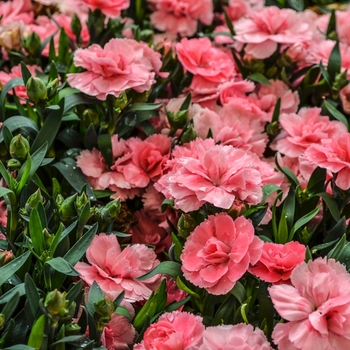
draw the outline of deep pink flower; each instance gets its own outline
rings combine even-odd
[[[167,301],[167,305],[171,304],[171,303],[180,301],[186,298],[188,295],[187,293],[177,287],[177,284],[175,279],[167,279],[166,285]],[[176,310],[182,311],[182,310],[184,306],[182,306]]]
[[[108,94],[118,97],[120,93],[128,89],[132,89],[140,93],[150,90],[151,86],[155,83],[155,75],[157,74],[164,77],[168,74],[159,72],[162,65],[160,54],[152,50],[146,43],[138,42],[132,39],[127,39],[113,38],[103,48],[96,43],[85,49],[79,49],[75,51],[74,58],[74,64],[87,70],[81,73],[67,74],[67,80],[72,87],[76,88],[89,95],[94,96],[101,100],[105,100]]]
[[[303,107],[297,114],[281,114],[279,118],[280,125],[283,129],[274,141],[273,148],[289,157],[297,157],[303,154],[306,149],[311,145],[320,144],[322,140],[338,138],[343,134],[347,133],[347,129],[345,125],[338,121],[330,121],[328,117],[320,115],[322,109],[318,108],[307,108]]]
[[[206,25],[210,25],[213,19],[214,14],[213,11],[213,4],[211,0],[203,0],[199,2],[195,0],[148,0],[148,2],[154,10],[150,17],[152,23],[158,30],[167,32],[171,34],[179,34],[182,36],[192,36],[196,33],[198,21]]]
[[[120,16],[122,10],[123,10],[127,9],[130,5],[130,0],[79,0],[79,5],[84,5],[86,6],[93,11],[98,9],[99,10],[105,15],[112,18],[116,18]]]
[[[345,113],[350,114],[350,83],[343,88],[341,89],[339,93],[339,97],[341,101],[342,107]]]
[[[153,269],[159,263],[153,250],[144,245],[138,244],[128,246],[122,251],[115,234],[107,235],[103,233],[94,238],[86,253],[87,259],[91,265],[83,262],[78,262],[74,267],[80,274],[81,279],[91,286],[95,280],[106,295],[106,296],[113,300],[122,292],[125,291],[125,300],[131,302],[147,300],[151,293],[157,289],[160,281],[160,274],[143,281],[137,281],[136,278],[141,276]]]
[[[134,346],[134,350],[188,350],[193,349],[194,346],[198,345],[201,340],[204,329],[204,325],[202,323],[202,317],[186,312],[175,311],[173,312],[163,314],[158,320],[158,322],[152,324],[146,331],[142,342]]]
[[[282,318],[291,322],[285,323],[279,323],[275,326],[272,337],[279,349],[291,349],[300,350],[304,349],[333,350],[346,349],[350,348],[350,297],[349,293],[350,283],[350,276],[343,265],[333,259],[319,258],[314,261],[303,263],[294,269],[291,275],[291,285],[275,285],[268,289],[275,308]]]
[[[7,206],[4,200],[2,201],[0,201],[0,222],[2,226],[6,227],[7,225]],[[1,239],[6,239],[4,235],[2,233]]]
[[[263,243],[258,237],[254,235],[254,228],[250,221],[243,217],[239,217],[235,220],[225,213],[215,215],[211,215],[193,231],[187,239],[181,257],[183,263],[182,268],[185,278],[195,285],[205,289],[210,293],[216,295],[221,295],[229,292],[248,269],[250,264],[256,264],[260,257]]]
[[[258,328],[254,329],[252,325],[240,323],[242,324],[230,325],[222,325],[214,327],[207,327],[203,334],[203,344],[199,348],[199,350],[221,350],[225,349],[246,350],[273,350],[262,330]]]
[[[167,163],[170,169],[168,173],[162,176],[155,185],[156,189],[164,194],[166,197],[174,200],[175,208],[187,212],[199,209],[204,203],[210,203],[219,208],[229,209],[236,198],[240,199],[250,204],[256,204],[260,202],[262,198],[262,181],[260,172],[256,168],[260,162],[259,158],[253,154],[231,146],[215,145],[214,140],[210,139],[203,140],[198,138],[188,145],[181,147],[177,147],[173,154],[174,158]]]
[[[154,134],[144,140],[132,138],[127,141],[127,145],[132,153],[130,160],[123,165],[118,167],[118,171],[122,173],[127,181],[134,187],[144,188],[148,186],[149,182],[158,180],[163,173],[164,165],[168,159],[171,142],[171,138],[164,135]]]
[[[25,24],[29,24],[34,20],[33,6],[31,0],[15,0],[11,1],[0,1],[0,9],[1,25],[9,24],[9,23],[21,21]]]
[[[136,332],[133,326],[126,317],[118,314],[113,313],[111,316],[111,319],[108,323],[104,328],[101,337],[101,341],[104,346],[109,350],[129,350],[131,345],[132,345],[136,335]]]
[[[280,9],[274,6],[269,6],[260,11],[256,11],[235,23],[234,27],[236,34],[235,39],[240,42],[248,44],[245,48],[245,52],[256,58],[263,59],[269,57],[277,50],[278,44],[285,44],[289,45],[312,38],[312,31],[310,31],[308,23],[302,21],[298,13],[290,9]]]
[[[302,263],[305,259],[306,247],[298,242],[291,241],[285,244],[264,243],[262,250],[262,254],[256,265],[249,267],[249,272],[260,278],[261,280],[272,283],[275,283],[289,280],[291,274],[294,268]]]
[[[0,71],[0,86],[5,86],[11,79],[16,78],[22,78],[21,68],[20,63],[19,65],[12,67],[11,71],[7,74],[4,70]],[[20,98],[28,99],[25,86],[23,85],[24,86],[19,86],[14,88],[16,95]],[[27,65],[27,67],[32,75],[36,77],[36,71],[42,71],[41,67],[34,65]],[[13,93],[11,88],[11,90],[7,93],[11,94]],[[25,103],[26,102],[20,99],[21,102]]]
[[[344,190],[350,189],[350,152],[349,154],[350,146],[350,133],[341,134],[341,137],[336,137],[332,139],[321,140],[321,144],[313,144],[305,151],[304,156],[306,160],[313,164],[326,169],[333,173],[337,173],[336,181],[335,182],[338,187]]]

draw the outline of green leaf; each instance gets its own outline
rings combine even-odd
[[[188,302],[191,298],[191,296],[187,296],[187,297],[177,302],[173,302],[166,306],[167,307],[163,310],[166,312],[172,312],[176,310],[177,310]]]
[[[349,124],[348,120],[344,114],[343,114],[334,107],[329,101],[325,100],[322,105],[326,110],[328,110],[331,115],[336,119],[342,122],[347,128],[349,131]]]
[[[287,218],[285,209],[283,209],[281,215],[278,227],[277,236],[276,238],[275,236],[275,242],[279,244],[284,244],[288,242],[288,231],[289,233],[287,222]]]
[[[313,172],[307,185],[306,192],[310,194],[314,194],[320,192],[322,192],[324,189],[326,177],[326,169],[318,167],[313,171]]]
[[[172,277],[175,277],[183,275],[182,274],[181,268],[181,264],[171,261],[164,261],[159,264],[153,269],[149,272],[137,278],[135,280],[142,281],[146,280],[158,274],[166,274]]]
[[[93,190],[93,194],[94,193],[96,199],[99,199],[109,197],[115,193],[115,192],[108,190]]]
[[[200,299],[201,297],[194,291],[189,288],[182,280],[180,276],[177,276],[176,281],[177,287],[182,290],[184,291],[191,296],[196,297],[194,298]]]
[[[28,251],[16,258],[0,268],[0,286],[1,286],[8,281],[7,280],[17,272],[27,261],[30,255],[30,251]]]
[[[231,36],[235,36],[235,33],[234,28],[232,22],[225,9],[223,10],[224,14],[225,22],[230,32]]]
[[[190,92],[186,97],[179,110],[180,111],[184,111],[188,110],[191,104],[191,99],[192,97]]]
[[[52,110],[47,117],[43,125],[33,143],[31,147],[31,153],[32,153],[39,149],[43,145],[47,142],[47,148],[50,148],[59,130],[61,123],[62,116],[63,110],[63,101],[58,110]]]
[[[326,35],[327,39],[329,36],[329,35],[336,32],[336,18],[335,11],[333,8],[331,14],[328,24]]]
[[[281,98],[278,98],[278,99],[274,108],[271,124],[273,123],[277,123],[279,118],[280,112],[281,102]]]
[[[95,308],[94,304],[104,298],[104,295],[101,289],[97,283],[98,282],[94,281],[89,291],[88,296],[88,300],[86,306],[91,316],[93,316],[95,312]]]
[[[305,5],[303,0],[287,0],[287,2],[291,8],[295,10],[300,12],[304,10],[305,9]]]
[[[3,87],[1,91],[0,104],[0,121],[4,121],[5,115],[5,99],[9,91],[18,86],[24,86],[24,83],[22,78],[13,78]]]
[[[99,104],[102,102],[94,97],[90,97],[85,95],[81,93],[76,93],[78,94],[71,94],[64,98],[64,108],[63,115],[64,115],[74,107],[78,105],[87,104]]]
[[[82,280],[80,280],[76,283],[71,285],[71,286],[66,296],[66,300],[70,301],[71,302],[75,301],[78,297],[79,295],[82,291],[83,284]]]
[[[313,210],[299,219],[294,225],[290,233],[289,238],[290,242],[293,239],[294,235],[297,230],[305,225],[309,222],[316,216],[319,211],[321,207],[320,205]]]
[[[51,255],[53,256],[58,245],[61,240],[61,238],[64,226],[63,223],[60,223],[60,225],[49,248]]]
[[[133,112],[138,111],[150,111],[155,110],[163,106],[164,103],[135,103],[125,110],[125,113]]]
[[[341,55],[339,46],[339,42],[336,42],[334,47],[331,53],[329,58],[328,65],[327,69],[332,83],[335,81],[336,74],[340,73],[341,69]]]
[[[58,257],[54,258],[45,262],[45,264],[46,264],[50,265],[53,269],[65,275],[70,276],[79,276],[79,272],[75,270],[73,266],[66,261],[66,260],[61,257]]]
[[[98,135],[98,145],[104,159],[108,166],[112,166],[113,164],[113,155],[112,148],[111,135],[109,134]]]
[[[0,297],[0,304],[8,303],[10,301],[14,294],[18,293],[20,297],[26,294],[25,288],[25,284],[24,283],[20,283],[5,293]]]
[[[228,324],[229,324],[232,319],[233,319],[233,315],[235,308],[236,299],[233,295],[229,294],[228,294],[223,302],[219,307],[215,314],[211,324],[211,326],[218,326],[223,324],[221,323]]]
[[[64,343],[77,342],[84,339],[85,337],[85,335],[70,335],[72,336],[67,336],[51,344],[51,346],[53,346]],[[96,349],[98,348],[93,348]]]
[[[262,191],[263,189],[263,198],[261,202],[261,203],[265,203],[266,199],[275,192],[280,192],[283,190],[280,187],[274,184],[268,184],[264,186],[263,185]]]
[[[34,248],[35,252],[40,256],[44,251],[46,247],[45,241],[42,224],[40,218],[40,217],[36,208],[33,208],[30,214],[29,227],[30,238],[31,238]]]
[[[340,215],[338,207],[337,202],[333,196],[326,192],[322,192],[315,195],[318,196],[322,198],[326,204],[331,214],[336,221],[339,221],[340,219]]]
[[[4,187],[0,187],[0,198],[5,196],[9,194],[14,194],[14,192],[13,191],[9,189]]]
[[[6,126],[10,131],[12,133],[17,130],[19,130],[23,137],[26,134],[36,135],[38,131],[38,128],[36,124],[30,119],[26,117],[20,116],[12,116],[12,117],[4,121],[3,126],[3,127]],[[4,136],[1,127],[0,134],[0,142],[4,142]]]
[[[25,86],[27,83],[27,82],[32,76],[31,72],[29,70],[24,62],[22,60],[21,65],[21,72],[24,84]]]
[[[45,328],[46,319],[46,315],[41,315],[36,321],[34,324],[28,339],[28,346],[34,347],[36,349],[40,349],[43,341]]]
[[[231,291],[230,290],[230,294],[234,295],[236,298],[240,303],[241,304],[243,304],[247,297],[245,289],[243,285],[238,281],[237,281],[235,285]]]
[[[174,205],[174,201],[170,199],[164,199],[164,200],[161,205],[161,209],[162,213],[164,213],[168,207],[168,206],[173,207]]]
[[[311,251],[313,255],[314,254],[318,251],[322,250],[326,248],[328,248],[332,246],[337,242],[340,240],[338,239],[334,240],[333,241],[321,244],[319,244],[313,247],[312,247]]]
[[[28,178],[30,174],[31,166],[32,162],[31,161],[30,153],[29,155],[28,153],[26,161],[22,166],[17,177],[17,181],[19,181],[16,191],[17,196],[19,196],[21,192],[24,187],[28,182]]]
[[[272,85],[272,84],[263,74],[259,73],[253,73],[247,77],[248,79],[258,83],[260,83],[264,85]]]
[[[69,39],[63,27],[62,26],[60,33],[59,39],[59,43],[58,62],[59,62],[68,66],[70,58],[69,51],[70,53],[69,46]]]
[[[29,308],[30,311],[33,319],[35,319],[37,315],[39,308],[40,295],[39,294],[36,286],[31,276],[27,273],[25,276],[25,292],[27,297]]]
[[[130,323],[132,320],[131,316],[129,312],[126,308],[122,306],[118,306],[114,312],[116,314],[122,315],[122,316],[126,317],[129,321]]]
[[[266,321],[268,333],[266,334],[269,340],[270,337],[273,329],[274,315],[275,311],[270,297],[268,291],[268,283],[265,282],[260,280],[259,283],[259,291],[258,295],[259,303],[259,311],[258,316],[259,320],[259,324],[263,324],[262,323],[265,318]]]
[[[81,259],[90,245],[97,232],[98,226],[96,222],[71,248],[65,255],[64,258],[67,262],[73,266]]]
[[[4,315],[5,319],[5,323],[8,322],[12,315],[16,309],[18,305],[20,297],[19,293],[15,293],[4,307],[1,313]]]
[[[92,201],[96,199],[92,190],[81,170],[77,166],[75,160],[71,158],[64,158],[59,162],[52,165],[54,167],[59,170],[59,171],[72,187],[75,190],[80,193],[83,187],[87,185],[87,194]]]
[[[13,135],[12,133],[6,125],[4,124],[1,129],[1,131],[6,148],[9,150],[10,144],[13,137]]]
[[[183,248],[183,244],[181,242],[179,238],[176,234],[172,232],[171,235],[174,246],[176,260],[180,261],[180,256],[182,252]]]
[[[282,167],[279,165],[277,156],[276,154],[275,159],[276,167],[282,172],[291,184],[291,185],[300,186],[299,182],[297,178],[293,172],[288,168],[286,167]]]
[[[115,298],[114,303],[115,307],[118,307],[123,300],[125,295],[125,291],[122,292]]]
[[[346,240],[346,234],[344,234],[337,244],[327,255],[327,256],[330,260],[332,258],[338,261],[345,247],[348,242]]]
[[[341,263],[346,266],[347,271],[349,272],[350,268],[350,242],[347,242],[343,248],[337,260]]]
[[[16,345],[12,345],[14,346],[4,348],[4,350],[37,350],[34,348],[23,344],[20,344]]]
[[[4,180],[8,187],[9,186],[10,188],[10,177],[6,169],[1,160],[0,161],[0,173],[2,176]]]

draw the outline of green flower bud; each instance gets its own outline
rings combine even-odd
[[[115,108],[120,110],[120,111],[124,109],[129,103],[129,100],[124,90],[115,100],[114,105]]]
[[[115,309],[115,307],[114,302],[107,298],[108,297],[103,297],[105,298],[99,300],[98,302],[94,303],[95,310],[96,314],[100,317],[107,317],[107,318],[111,316]]]
[[[79,214],[83,209],[87,203],[90,203],[90,201],[88,197],[84,191],[79,197],[78,195],[75,202],[76,210]]]
[[[65,199],[59,206],[59,210],[62,221],[68,221],[72,219],[77,216],[77,214],[75,206],[75,202],[78,195],[76,194],[73,195]]]
[[[177,228],[179,233],[183,238],[187,238],[193,230],[197,227],[197,223],[191,215],[187,214],[182,214],[178,221]]]
[[[191,126],[182,134],[181,141],[182,143],[186,143],[195,140],[198,136],[198,134],[195,129]]]
[[[47,247],[51,247],[49,246],[51,245],[54,238],[54,235],[49,233],[49,231],[45,228],[44,227],[43,231],[45,242]]]
[[[175,113],[168,111],[167,115],[171,128],[175,130],[184,128],[186,124],[188,121],[188,110],[183,110],[176,113]]]
[[[19,160],[15,159],[11,159],[7,161],[7,166],[8,170],[13,171],[19,169],[21,166],[21,162]]]
[[[42,80],[40,78],[36,77],[30,77],[27,82],[26,87],[26,91],[28,96],[33,102],[37,103],[42,100],[45,100],[47,97],[47,90],[46,86]]]
[[[105,206],[103,207],[98,209],[98,216],[102,222],[106,222],[108,223],[112,222],[118,218],[120,211],[120,199],[118,198],[109,203]]]
[[[47,94],[49,97],[53,96],[56,92],[59,85],[59,82],[58,78],[55,79],[49,82],[47,86],[46,85],[47,90]]]
[[[20,134],[14,137],[13,137],[10,143],[9,149],[11,157],[20,161],[25,160],[30,150],[30,146],[28,140],[27,140]]]
[[[59,315],[66,305],[66,301],[65,299],[66,293],[61,293],[56,289],[53,291],[48,293],[45,299],[44,305],[49,313],[53,316],[55,316]]]
[[[23,45],[26,50],[31,56],[36,56],[38,52],[39,53],[41,46],[41,41],[39,35],[34,32],[32,32],[28,37],[23,40]]]
[[[279,127],[279,123],[276,121],[271,123],[267,126],[267,134],[272,136],[276,136],[279,132],[280,128]]]
[[[81,32],[82,28],[82,26],[79,17],[75,14],[74,13],[71,23],[71,27],[72,31],[76,37],[80,37]]]
[[[100,119],[98,114],[95,110],[91,109],[87,109],[83,112],[81,120],[83,125],[86,127],[89,127],[91,123],[92,124],[96,127],[98,127],[100,122]]]
[[[74,323],[70,323],[72,324],[65,325],[65,335],[67,336],[79,334],[81,328],[78,324]]]
[[[39,189],[31,195],[27,200],[26,204],[25,205],[25,209],[28,214],[30,214],[33,208],[37,208],[37,207],[39,203],[43,203],[43,197],[42,197],[40,189]]]
[[[4,314],[0,314],[0,329],[1,331],[4,327],[5,325],[5,316]]]

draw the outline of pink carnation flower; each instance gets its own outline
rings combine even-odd
[[[300,350],[304,349],[333,350],[346,349],[350,348],[350,276],[343,265],[333,259],[319,258],[314,261],[303,263],[294,269],[291,275],[292,285],[275,285],[268,289],[275,308],[282,318],[291,322],[285,323],[279,323],[275,326],[272,337],[279,349],[291,349]]]
[[[195,285],[206,289],[210,294],[221,295],[228,293],[234,286],[236,282],[246,273],[250,264],[256,264],[260,257],[263,243],[258,237],[254,235],[254,228],[250,221],[242,216],[234,220],[227,213],[222,213],[215,215],[211,215],[193,231],[187,239],[181,256],[182,264],[182,269],[185,278]]]
[[[107,235],[103,233],[94,238],[86,253],[87,259],[91,265],[83,262],[79,262],[75,265],[75,269],[80,273],[80,278],[90,286],[96,281],[106,296],[113,300],[122,292],[125,291],[125,295],[124,299],[129,302],[147,300],[153,291],[157,290],[160,280],[160,275],[156,275],[144,281],[137,281],[136,278],[145,274],[154,268],[159,263],[153,250],[143,245],[137,244],[129,246],[122,250],[115,235],[111,234]]]
[[[336,138],[343,134],[347,133],[347,129],[345,125],[338,121],[330,121],[328,117],[320,115],[322,109],[318,108],[307,108],[303,107],[297,114],[281,114],[279,118],[280,125],[283,129],[274,141],[272,148],[290,157],[297,157],[303,154],[308,147],[312,145],[320,144],[321,140]]]
[[[214,140],[210,139],[204,140],[198,138],[187,146],[183,147],[177,147],[173,154],[174,158],[166,164],[172,169],[155,183],[155,188],[169,198],[174,200],[175,208],[180,209],[186,212],[197,210],[205,203],[210,203],[219,208],[229,209],[236,198],[243,200],[250,204],[256,204],[260,202],[262,198],[262,181],[260,172],[255,167],[261,162],[256,155],[231,146],[215,145]]]
[[[81,73],[67,74],[67,80],[71,86],[80,90],[88,95],[95,96],[101,100],[105,100],[108,94],[118,97],[124,91],[128,89],[132,89],[140,93],[150,90],[151,86],[155,83],[155,75],[157,74],[164,77],[168,74],[158,72],[162,65],[160,54],[149,48],[147,44],[138,42],[132,39],[124,39],[116,38],[110,40],[103,48],[96,43],[85,49],[79,49],[75,51],[74,58],[74,64],[87,70]]]
[[[133,326],[126,317],[118,314],[113,313],[111,316],[111,319],[108,323],[104,328],[101,337],[101,341],[104,346],[109,350],[129,350],[131,345],[132,345],[136,335],[136,331]]]
[[[7,206],[4,200],[2,201],[0,201],[0,222],[2,226],[6,227],[7,225]],[[6,239],[4,235],[2,233],[1,235],[1,239]]]
[[[1,25],[3,25],[15,22],[21,21],[25,24],[29,24],[34,20],[33,6],[31,0],[15,0],[11,1],[0,1],[0,11]]]
[[[202,317],[193,315],[193,314],[186,312],[174,311],[174,312],[162,314],[158,320],[158,322],[152,324],[146,331],[142,342],[134,346],[134,350],[187,350],[194,349],[194,347],[200,343],[204,329],[204,325],[202,323]]]
[[[213,327],[207,327],[203,334],[203,342],[199,349],[200,350],[220,350],[224,349],[247,350],[273,350],[262,330],[258,328],[254,329],[252,325],[242,323],[235,325],[224,325]]]
[[[302,21],[297,12],[290,9],[280,9],[274,6],[270,6],[258,11],[251,13],[247,18],[243,18],[233,25],[236,33],[235,39],[242,43],[246,43],[245,52],[251,55],[255,58],[264,59],[269,57],[277,50],[278,44],[284,44],[291,45],[311,38],[312,34],[307,23]]]
[[[272,283],[276,283],[289,280],[291,274],[294,268],[302,263],[305,259],[306,247],[298,242],[291,241],[285,244],[264,243],[262,250],[262,254],[257,264],[249,268],[249,272],[260,278],[261,280]]]
[[[107,16],[112,18],[116,18],[120,16],[122,10],[123,10],[127,9],[130,5],[130,0],[79,0],[79,4],[87,6],[90,9],[94,11],[95,10],[101,10],[102,13]]]
[[[339,91],[339,96],[342,106],[342,107],[345,113],[350,114],[350,84],[347,85]]]
[[[155,11],[152,13],[150,18],[152,23],[158,30],[167,32],[171,34],[179,34],[182,36],[192,36],[196,33],[198,21],[206,25],[210,25],[213,19],[213,4],[212,0],[203,0],[199,2],[195,0],[148,0],[148,2]]]
[[[12,67],[11,71],[8,74],[4,71],[0,71],[0,86],[4,87],[11,79],[16,78],[22,78],[21,66],[19,65]],[[28,99],[25,86],[23,85],[24,86],[19,86],[14,88],[16,94],[19,98]],[[34,65],[27,65],[27,67],[32,75],[36,77],[36,71],[42,71],[41,67]],[[11,90],[7,93],[12,94],[12,90]],[[22,102],[25,103],[25,101]]]
[[[350,188],[350,155],[349,151],[350,147],[350,133],[346,133],[339,137],[331,139],[321,140],[321,144],[313,144],[305,151],[304,156],[306,160],[315,165],[328,170],[333,173],[337,173],[335,184],[341,189],[346,190]]]

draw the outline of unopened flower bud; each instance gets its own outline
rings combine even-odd
[[[188,110],[183,110],[176,113],[175,113],[168,111],[167,115],[171,128],[175,130],[184,128],[188,120]]]
[[[28,36],[28,37],[23,40],[23,43],[24,47],[29,54],[33,56],[35,56],[40,50],[41,46],[41,42],[40,38],[37,33],[33,32]]]
[[[184,132],[181,138],[181,142],[183,143],[187,143],[194,140],[198,137],[198,134],[195,129],[191,126]]]
[[[82,26],[79,18],[75,13],[72,18],[71,25],[72,32],[73,32],[76,37],[80,37],[81,32],[82,28]]]
[[[91,124],[92,124],[96,127],[99,125],[100,121],[99,115],[98,114],[95,110],[91,109],[87,109],[83,112],[81,120],[83,125],[86,127],[87,127]]]
[[[187,214],[182,214],[178,221],[177,228],[179,233],[183,238],[187,238],[190,234],[196,227],[197,226],[197,222],[195,220],[191,215]]]
[[[75,201],[77,197],[77,194],[75,194],[65,199],[59,206],[60,215],[63,222],[68,221],[74,218],[77,214],[75,206]]]
[[[14,137],[13,137],[10,143],[9,149],[11,157],[20,161],[25,160],[30,150],[30,146],[28,140],[27,140],[20,134]]]
[[[78,324],[74,323],[70,323],[72,324],[65,325],[65,334],[66,336],[75,335],[79,333],[81,329],[81,328]]]
[[[44,305],[49,313],[53,316],[57,316],[65,307],[66,303],[65,297],[65,293],[61,293],[56,289],[53,291],[48,293],[45,300]]]
[[[58,78],[55,79],[49,82],[47,86],[46,85],[47,91],[47,95],[50,97],[55,94],[59,85],[59,82]]]
[[[96,314],[101,317],[110,317],[114,311],[115,310],[115,306],[113,301],[112,301],[106,297],[103,297],[105,298],[99,300],[98,302],[94,303],[95,309]]]
[[[28,96],[32,101],[36,103],[47,98],[47,90],[46,86],[42,80],[40,78],[31,76],[28,80],[26,86],[26,91]]]
[[[129,100],[124,90],[116,99],[114,103],[114,107],[120,110],[120,111],[122,110],[128,105],[129,101]]]
[[[7,166],[8,170],[13,171],[19,169],[21,166],[22,165],[20,161],[16,159],[11,159],[7,161]]]
[[[105,206],[99,209],[99,215],[101,220],[105,222],[111,222],[118,218],[120,211],[120,202],[119,198],[110,202]]]
[[[13,253],[11,249],[10,251],[5,250],[5,251],[0,252],[0,266],[4,266],[5,265],[11,261],[15,258]]]
[[[31,195],[27,200],[26,204],[25,205],[25,209],[28,214],[32,211],[32,209],[37,207],[39,203],[43,203],[43,197],[42,197],[40,189],[39,189]]]

